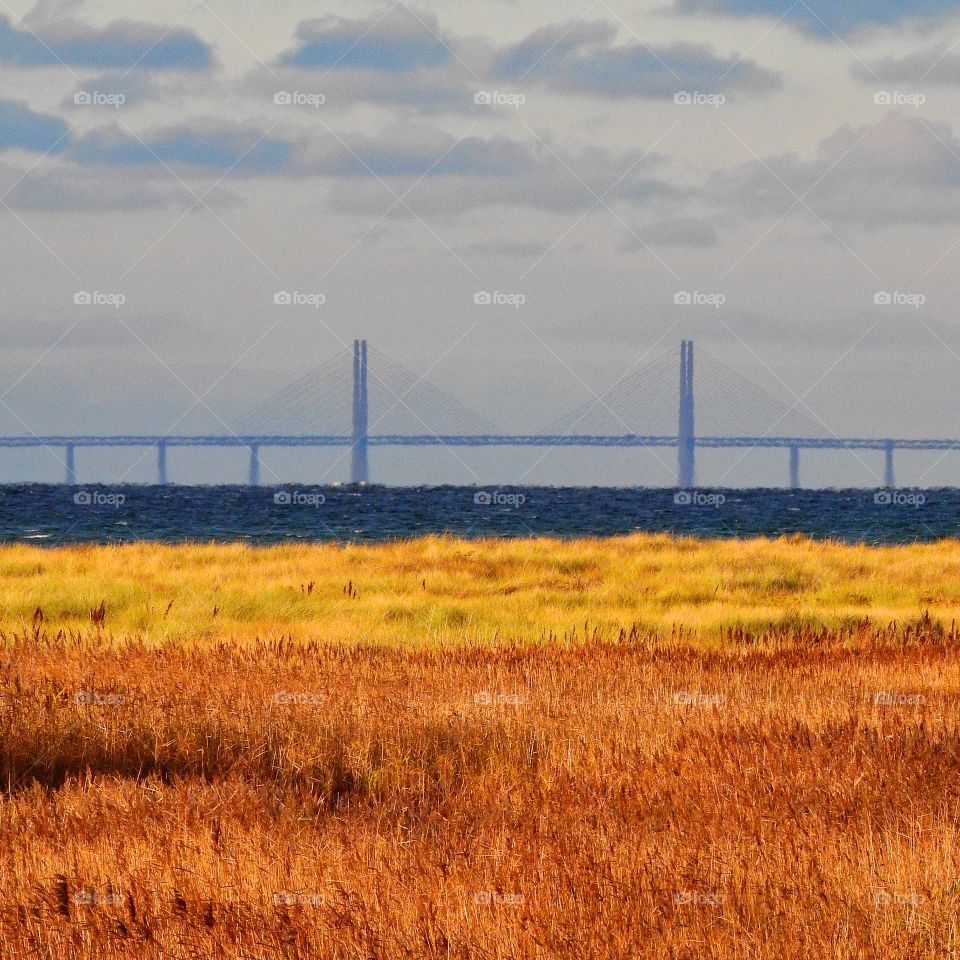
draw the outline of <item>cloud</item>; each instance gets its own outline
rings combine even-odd
[[[73,20],[55,22],[37,26],[36,30],[17,29],[6,16],[0,16],[0,60],[27,67],[66,66],[88,68],[209,70],[214,63],[211,49],[192,31],[182,28],[167,29],[163,26],[127,20],[115,21],[102,28],[93,28]]]
[[[736,56],[720,57],[708,46],[681,43],[653,48],[639,43],[617,44],[617,26],[605,21],[562,23],[545,26],[514,45],[498,49],[484,41],[462,39],[443,33],[435,17],[416,15],[401,5],[387,15],[356,20],[330,17],[304,22],[298,29],[299,45],[282,55],[271,71],[255,71],[248,83],[263,93],[284,88],[324,94],[329,111],[364,102],[406,107],[421,113],[477,113],[473,95],[499,81],[545,83],[563,91],[610,99],[673,97],[680,89],[760,95],[780,86],[780,75]]]
[[[869,63],[855,63],[851,69],[852,76],[867,83],[921,83],[935,85],[960,85],[960,54],[952,53],[945,45],[926,50],[917,51],[901,57],[885,57]]]
[[[658,221],[644,225],[637,232],[637,236],[629,236],[625,243],[624,250],[643,249],[643,246],[683,246],[699,248],[707,248],[716,246],[718,242],[718,235],[712,222],[694,217],[679,217],[674,219]]]
[[[409,181],[424,177],[392,211],[392,216],[444,216],[455,215],[483,207],[507,207],[537,209],[563,214],[600,205],[597,196],[612,206],[619,202],[635,206],[654,200],[677,202],[684,194],[657,177],[654,171],[663,159],[638,150],[622,154],[595,147],[570,151],[554,146],[550,151],[536,143],[525,143],[501,136],[486,139],[471,137],[458,142],[444,132],[427,128],[410,129],[403,127],[374,139],[356,138],[350,142],[351,150],[364,160],[361,165],[351,153],[325,144],[322,155],[304,163],[316,173],[342,178],[330,195],[334,206],[338,211],[366,215],[381,215],[390,205],[392,197],[378,179],[399,181],[390,188],[401,194]]]
[[[297,29],[297,45],[280,56],[278,65],[314,69],[362,69],[391,74],[406,73],[442,65],[449,57],[448,41],[443,38],[436,17],[431,14],[415,14],[401,3],[385,13],[362,19],[351,19],[329,16],[301,22]]]
[[[168,127],[138,138],[117,128],[95,130],[77,141],[71,152],[71,158],[81,164],[135,167],[170,165],[233,171],[238,174],[261,174],[281,172],[289,166],[294,146],[288,141],[266,136],[260,131],[251,128],[231,127],[218,123],[204,125],[198,122],[192,125]]]
[[[392,109],[402,108],[416,114],[473,114],[478,112],[473,99],[480,85],[475,81],[471,83],[450,64],[441,69],[402,74],[391,74],[361,69],[338,69],[320,75],[316,71],[286,67],[254,70],[245,80],[245,89],[274,110],[273,98],[278,92],[298,93],[306,96],[320,94],[324,97],[321,116],[344,111],[363,103],[383,105]],[[285,116],[307,118],[317,115],[309,106],[305,109],[289,104],[280,107]]]
[[[294,139],[264,135],[260,129],[199,121],[143,133],[140,138],[118,126],[95,129],[75,141],[66,156],[81,170],[121,169],[125,177],[170,179],[166,167],[185,168],[194,176],[208,176],[227,171],[239,177],[269,176],[294,180],[315,179],[331,181],[330,204],[337,211],[365,216],[382,214],[397,194],[412,188],[404,204],[396,204],[392,216],[428,215],[453,216],[479,207],[504,206],[541,209],[559,213],[600,205],[622,202],[634,206],[656,199],[676,204],[690,192],[672,187],[654,173],[665,158],[639,150],[618,153],[599,148],[581,148],[571,151],[501,136],[457,138],[437,127],[404,123],[374,136],[343,134]]]
[[[330,16],[303,22],[297,27],[297,45],[279,56],[271,66],[252,70],[244,85],[258,96],[269,97],[281,91],[324,95],[324,113],[341,111],[365,102],[421,114],[469,114],[475,111],[473,96],[483,84],[477,80],[490,56],[489,44],[477,41],[463,41],[444,32],[433,14],[415,13],[401,3],[385,13],[357,19]]]
[[[124,74],[114,70],[109,70],[95,76],[85,75],[78,81],[76,87],[60,104],[64,109],[73,112],[78,105],[85,106],[92,102],[107,106],[112,109],[117,100],[108,98],[119,98],[120,106],[127,108],[158,102],[168,105],[196,96],[199,91],[196,76],[177,73],[164,73],[133,71]],[[208,95],[218,89],[210,76],[210,82],[205,82],[203,92]],[[88,96],[78,101],[77,94],[85,94]]]
[[[323,139],[299,155],[298,169],[302,173],[322,176],[396,178],[429,176],[435,178],[446,176],[488,178],[516,176],[530,169],[536,162],[531,147],[505,136],[495,136],[490,138],[468,137],[458,140],[435,128],[423,126],[403,126],[376,137],[354,136],[342,142],[333,137]]]
[[[709,46],[680,43],[658,47],[637,43],[615,44],[617,29],[612,23],[597,21],[553,24],[536,31],[517,44],[502,51],[495,58],[491,71],[495,78],[503,80],[545,82],[562,90],[616,99],[633,97],[668,98],[681,90],[694,90],[705,93],[734,92],[757,95],[778,87],[780,83],[778,75],[738,57],[718,57]]]
[[[67,148],[69,128],[65,121],[57,117],[34,112],[23,102],[18,101],[0,100],[0,149],[20,149],[41,153],[61,153]]]
[[[460,252],[466,256],[476,256],[508,259],[513,260],[528,260],[545,255],[550,249],[549,244],[541,242],[529,241],[480,241],[460,247]]]
[[[800,195],[825,223],[875,230],[895,225],[952,223],[960,220],[960,175],[958,171],[960,144],[948,125],[891,113],[874,126],[841,127],[820,144],[817,158],[807,161],[792,155],[774,156],[714,174],[705,191],[714,201],[752,217],[767,218],[785,213]]]
[[[46,170],[23,170],[12,165],[0,164],[0,191],[5,206],[17,209],[52,213],[124,211],[128,212],[175,207],[192,207],[197,197],[184,187],[169,178],[163,183],[146,182],[136,171],[79,167],[61,164]],[[203,195],[204,206],[216,209],[237,206],[241,201],[236,195],[218,186]]]
[[[956,0],[805,0],[791,4],[784,0],[675,0],[674,9],[683,14],[716,14],[737,17],[765,17],[788,23],[808,34],[822,38],[844,37],[864,28],[896,26],[913,19],[940,19],[957,11]]]

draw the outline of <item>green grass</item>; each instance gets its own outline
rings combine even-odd
[[[9,634],[33,631],[35,610],[42,610],[44,632],[91,633],[91,609],[106,604],[105,635],[138,637],[149,642],[211,638],[234,640],[290,636],[295,639],[416,645],[501,639],[528,641],[590,629],[611,636],[635,624],[668,632],[677,623],[707,641],[734,625],[758,630],[773,624],[834,627],[868,616],[880,622],[914,619],[926,613],[947,623],[960,614],[960,542],[872,548],[789,538],[715,542],[637,534],[610,540],[553,541],[548,539],[467,541],[438,537],[374,546],[123,545],[50,549],[24,546],[0,547],[0,629]]]

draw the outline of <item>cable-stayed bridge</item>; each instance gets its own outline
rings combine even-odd
[[[788,453],[790,486],[800,486],[800,452],[804,449],[869,450],[885,453],[885,486],[894,487],[894,450],[960,450],[960,439],[839,438],[783,401],[703,351],[695,359],[693,341],[681,342],[679,376],[676,355],[667,354],[621,378],[603,393],[537,434],[508,434],[381,353],[372,351],[365,340],[356,340],[352,351],[344,350],[248,411],[229,433],[212,435],[0,436],[0,448],[59,447],[65,451],[66,484],[76,484],[76,457],[78,448],[139,447],[156,449],[158,484],[168,484],[168,451],[176,447],[239,447],[249,449],[249,484],[260,484],[260,452],[266,448],[340,447],[349,449],[352,483],[370,481],[369,450],[375,447],[657,447],[677,449],[677,485],[685,490],[695,486],[697,448],[780,448]]]

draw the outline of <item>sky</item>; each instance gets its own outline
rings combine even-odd
[[[957,272],[960,258],[960,4],[943,0],[684,0],[316,4],[297,0],[164,3],[0,2],[0,208],[4,295],[0,311],[0,434],[231,433],[251,408],[365,337],[375,349],[508,433],[537,433],[584,404],[598,404],[617,383],[678,350],[681,339],[759,385],[825,436],[960,437]],[[372,478],[389,483],[673,484],[674,451],[375,451]],[[785,484],[786,453],[728,451],[701,455],[697,481],[704,486]],[[803,453],[803,484],[877,486],[884,472],[879,453]],[[350,470],[342,451],[266,453],[263,481],[343,481]],[[150,482],[156,469],[152,451],[83,451],[77,473],[84,482]],[[177,451],[170,454],[170,475],[179,482],[244,481],[245,451]],[[960,453],[898,454],[898,484],[932,486],[960,483]],[[0,482],[61,478],[63,451],[0,451]],[[609,432],[643,432],[610,412]],[[757,435],[780,433],[780,425],[758,419]]]

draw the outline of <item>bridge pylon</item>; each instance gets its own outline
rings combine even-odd
[[[695,446],[693,364],[693,341],[683,340],[681,344],[678,439],[678,488],[687,489],[695,487]]]
[[[366,340],[354,340],[353,382],[353,398],[351,480],[353,484],[367,483],[369,479],[368,448],[368,404],[367,371],[368,358]]]

